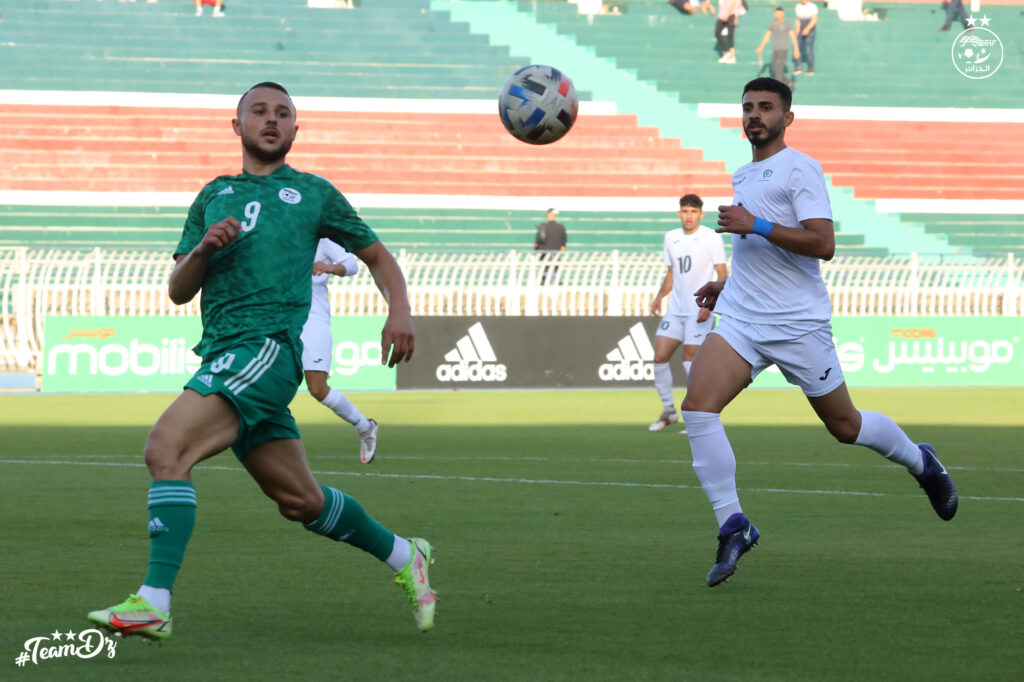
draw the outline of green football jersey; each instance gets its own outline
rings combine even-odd
[[[284,166],[265,176],[248,174],[219,177],[206,185],[192,204],[175,255],[186,254],[198,245],[211,224],[232,216],[240,222],[242,231],[228,246],[212,255],[201,291],[203,337],[194,350],[200,357],[223,351],[241,339],[284,333],[291,339],[298,339],[310,309],[314,255],[320,238],[329,238],[353,253],[378,241],[376,235],[358,216],[345,198],[327,179]]]

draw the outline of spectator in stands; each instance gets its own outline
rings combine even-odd
[[[954,21],[958,15],[965,30],[968,27],[967,16],[962,0],[949,0],[947,10],[947,16],[944,24],[939,30],[943,32],[949,31],[953,21]]]
[[[772,41],[771,73],[773,78],[792,87],[792,80],[787,76],[786,69],[789,53],[789,47],[792,43],[794,58],[798,65],[801,54],[797,41],[796,34],[792,26],[785,18],[784,8],[780,6],[774,10],[774,21],[770,23],[756,51],[759,57],[768,41]]]
[[[805,62],[807,66],[806,75],[811,76],[815,74],[814,61],[814,44],[818,19],[818,9],[816,5],[808,0],[800,0],[795,9],[797,20],[797,27],[796,32],[799,50],[794,52],[794,60],[795,66],[794,75],[799,75],[804,72],[801,61]]]
[[[722,55],[718,61],[725,64],[736,64],[735,49],[735,32],[738,21],[738,14],[742,5],[742,0],[720,0],[718,15],[715,27],[715,34],[718,44],[718,48]]]
[[[680,12],[689,15],[695,15],[700,8],[699,0],[668,0],[668,3]]]
[[[556,221],[559,211],[555,208],[549,208],[546,214],[546,222],[537,225],[534,249],[540,252],[537,256],[539,260],[551,259],[557,260],[556,253],[565,251],[567,242],[567,233],[564,225]],[[541,284],[545,283],[550,271],[551,281],[556,282],[558,267],[544,266],[541,277]]]
[[[212,13],[214,17],[220,18],[225,16],[222,7],[223,0],[193,0],[196,8],[196,16],[203,16],[203,4],[212,4],[214,8]]]
[[[709,0],[668,0],[668,3],[682,13],[690,15],[697,15],[698,11],[702,16],[708,14],[715,14],[715,9],[713,3]]]

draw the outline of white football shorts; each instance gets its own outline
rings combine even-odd
[[[745,360],[752,365],[751,380],[770,365],[775,364],[790,384],[800,387],[807,397],[818,397],[828,394],[843,384],[845,380],[833,340],[831,324],[825,321],[821,326],[756,324],[721,316],[718,325],[712,333],[719,335]]]
[[[698,323],[695,315],[690,316],[664,315],[659,325],[655,336],[664,336],[681,342],[685,345],[692,345],[699,346],[714,327],[714,319],[713,315],[703,322]]]
[[[302,358],[302,365],[303,371],[321,371],[329,374],[331,364],[332,338],[329,318],[312,315],[306,321],[301,334],[301,340],[303,345]]]

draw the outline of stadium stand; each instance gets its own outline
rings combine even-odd
[[[131,91],[233,94],[246,84],[272,79],[295,86],[296,91],[308,96],[385,97],[429,98],[444,97],[492,97],[498,84],[523,61],[509,56],[507,49],[489,45],[485,36],[470,34],[466,25],[451,22],[445,13],[430,12],[427,0],[392,0],[386,3],[367,3],[355,10],[309,9],[304,0],[242,2],[230,8],[224,20],[212,21],[196,17],[189,2],[165,2],[156,4],[61,0],[4,0],[0,52],[5,67],[0,74],[0,89]]]
[[[1024,123],[1016,124],[965,122],[918,122],[803,119],[787,133],[787,142],[792,146],[818,159],[834,185],[851,187],[858,198],[1004,199],[1024,199]],[[742,127],[739,118],[723,118],[722,127],[738,129]],[[936,142],[946,140],[961,142],[948,145]]]
[[[985,4],[984,11],[991,19],[990,28],[998,33],[1003,26],[1006,49],[997,82],[972,81],[959,75],[950,63],[953,34],[937,32],[946,14],[939,4],[889,6],[886,21],[842,22],[819,2],[822,12],[815,45],[816,77],[797,79],[797,91],[802,104],[919,107],[1024,107],[1024,53],[1013,38],[1020,29],[1020,8]],[[738,65],[718,64],[713,35],[713,16],[685,16],[664,2],[609,2],[623,13],[588,16],[578,14],[574,6],[563,2],[519,2],[519,9],[542,22],[555,25],[559,33],[573,36],[579,44],[592,47],[598,56],[614,59],[619,68],[634,72],[638,78],[654,81],[662,91],[677,93],[681,102],[732,102],[744,83],[759,73],[755,50],[778,2],[751,2],[751,9],[741,19],[736,32]]]
[[[679,141],[659,138],[655,130],[638,128],[635,116],[591,116],[581,119],[571,135],[555,148],[523,145],[506,134],[496,114],[430,114],[372,112],[299,112],[300,131],[290,161],[295,167],[313,169],[352,193],[403,193],[521,195],[545,194],[555,187],[560,195],[597,196],[670,196],[683,186],[708,195],[722,196],[729,193],[729,177],[722,162],[705,162],[700,151],[680,148]],[[174,110],[155,108],[8,106],[0,116],[0,122],[17,133],[0,142],[0,149],[14,173],[0,181],[1,190],[100,191],[196,191],[215,175],[238,172],[239,143],[227,124],[231,111]]]
[[[735,121],[736,92],[757,72],[752,52],[772,5],[755,0],[739,31],[740,66],[716,64],[710,18],[684,17],[663,2],[629,2],[621,16],[580,17],[567,2],[365,1],[354,10],[310,9],[304,0],[251,0],[229,7],[225,19],[197,18],[189,2],[118,3],[95,0],[6,0],[0,8],[0,150],[9,166],[0,183],[0,327],[14,345],[0,351],[0,366],[38,368],[41,314],[169,314],[165,272],[190,200],[212,175],[237,172],[238,144],[227,123],[238,93],[258,80],[278,80],[317,106],[302,106],[293,165],[330,176],[403,260],[424,314],[496,314],[497,307],[529,314],[618,314],[643,308],[662,266],[658,252],[664,231],[677,226],[672,198],[693,190],[712,200],[730,197],[729,171],[750,158]],[[890,7],[888,22],[843,23],[827,11],[818,41],[818,77],[797,83],[797,104],[815,106],[790,133],[789,142],[822,160],[833,189],[839,257],[824,266],[838,314],[1017,314],[1021,258],[1024,254],[1024,223],[1004,206],[1020,205],[1022,88],[1019,34],[1007,29],[1004,69],[989,84],[963,80],[948,63],[951,34],[940,34],[934,7]],[[584,112],[571,135],[552,147],[518,144],[503,131],[493,110],[496,90],[513,69],[538,58],[540,41],[571,58]],[[567,281],[557,292],[539,289],[531,239],[549,197],[563,197],[560,219],[569,226],[570,248],[560,262]],[[985,6],[996,30],[1016,25],[1015,10]],[[376,297],[366,280],[353,290],[352,310]],[[502,284],[515,275],[523,291]]]
[[[40,247],[90,248],[94,247],[172,249],[180,237],[187,210],[179,207],[0,206],[0,246],[31,244]],[[543,219],[537,211],[448,209],[361,208],[360,213],[391,248],[462,249],[531,249],[536,225]],[[563,211],[559,219],[569,227],[571,249],[616,249],[640,251],[660,251],[664,232],[679,226],[670,206],[662,215],[643,212],[610,214],[605,212]],[[886,250],[865,247],[863,235],[840,232],[837,236],[837,254],[885,256]],[[708,211],[704,224],[715,225],[717,211]]]
[[[199,21],[187,5],[9,0],[0,23],[0,57],[13,67],[0,71],[0,88],[12,90],[232,93],[268,76],[283,81],[300,95],[390,98],[492,98],[497,84],[524,60],[434,8],[445,3],[412,0],[364,5],[352,11],[308,9],[301,0],[252,1],[232,8],[226,21]],[[637,123],[635,115],[583,116],[571,135],[551,149],[522,146],[504,134],[493,115],[402,112],[305,112],[292,163],[331,177],[346,193],[514,196],[677,196],[685,190],[721,198],[730,194],[725,163]],[[12,173],[0,181],[0,190],[194,192],[213,174],[236,171],[237,141],[222,122],[226,111],[124,107],[85,107],[62,104],[5,104],[0,119],[14,133],[0,143]],[[1001,124],[805,120],[791,131],[791,143],[821,159],[835,187],[850,187],[859,198],[1020,198],[1022,135]],[[888,22],[856,24],[828,21],[828,37],[818,43],[820,77],[800,80],[800,102],[888,105],[950,105],[945,79],[955,78],[956,106],[1019,104],[1024,88],[978,88],[950,70],[921,69],[922,55],[949,42],[929,27],[926,7],[891,10]],[[629,3],[621,16],[581,17],[565,2],[530,2],[518,7],[638,74],[690,102],[733,101],[738,87],[754,73],[714,63],[708,18],[684,17],[664,3]],[[28,237],[67,244],[169,242],[176,226],[158,222],[182,209],[109,206],[46,208],[30,201],[0,209],[0,243],[12,244]],[[505,225],[519,216],[515,210],[389,209],[376,208],[381,230],[395,244],[437,244],[449,248],[510,248],[525,243]],[[573,243],[601,248],[652,248],[644,224],[660,225],[662,214],[619,212],[599,218],[580,214]],[[944,232],[954,222],[935,215],[903,218],[949,240],[960,251],[995,248],[977,227]],[[840,238],[840,248],[874,254],[887,252],[875,237],[866,248],[859,215]],[[767,19],[768,6],[755,5],[742,24],[753,28]],[[1008,49],[1006,73],[1018,79],[1020,55]],[[761,30],[740,30],[740,47],[757,42]],[[890,92],[886,83],[913,80],[913,86]],[[524,233],[531,231],[535,213],[523,211]],[[1014,247],[1018,236],[1011,230],[999,242]],[[1006,9],[995,9],[996,23],[1012,18]],[[886,78],[863,77],[877,65]],[[969,151],[950,142],[971,138]],[[735,129],[736,121],[724,116],[721,126]]]
[[[1024,215],[1016,214],[903,214],[904,219],[925,224],[927,232],[945,235],[952,245],[969,248],[977,255],[1000,254],[1012,253],[1018,259],[1024,258]]]

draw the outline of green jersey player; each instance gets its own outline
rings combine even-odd
[[[298,130],[294,105],[283,86],[262,82],[242,95],[232,124],[242,143],[243,173],[216,178],[202,190],[189,211],[169,285],[170,299],[181,305],[201,291],[203,336],[194,350],[203,358],[201,367],[155,424],[145,444],[145,460],[153,480],[149,492],[150,564],[141,588],[121,604],[87,614],[90,620],[116,633],[163,639],[171,634],[170,594],[195,523],[197,499],[190,472],[197,463],[230,448],[284,517],[315,533],[359,547],[388,564],[411,604],[417,626],[424,631],[432,628],[436,597],[426,577],[434,548],[424,539],[397,536],[370,517],[356,500],[335,489],[317,484],[308,466],[299,432],[288,407],[302,379],[300,334],[311,305],[310,277],[319,238],[331,238],[364,261],[390,306],[382,337],[382,360],[392,366],[413,356],[414,335],[404,277],[394,258],[328,180],[290,168],[284,161]]]

